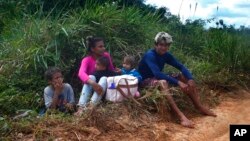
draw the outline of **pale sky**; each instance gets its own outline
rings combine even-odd
[[[181,19],[183,22],[187,19],[191,19],[192,20],[201,18],[202,19],[211,19],[209,18],[223,19],[224,23],[228,25],[235,25],[235,27],[240,27],[238,26],[243,25],[247,27],[250,27],[250,0],[145,0],[145,3],[148,4],[158,7],[167,7],[170,11],[172,14],[177,15],[179,14]],[[212,23],[212,26],[215,26],[215,23]],[[196,5],[197,2],[197,7],[194,5]],[[218,11],[217,9],[218,6]]]

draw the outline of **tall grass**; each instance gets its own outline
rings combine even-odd
[[[18,109],[32,109],[37,110],[40,106],[44,104],[42,100],[44,87],[48,84],[43,78],[44,71],[50,66],[57,66],[62,69],[65,77],[65,81],[71,83],[77,98],[82,85],[77,75],[81,60],[86,54],[85,38],[90,35],[99,36],[104,37],[106,50],[110,52],[114,60],[115,66],[120,67],[122,58],[127,54],[134,55],[140,58],[146,50],[153,47],[155,34],[160,31],[165,31],[170,33],[173,37],[174,42],[171,48],[171,52],[193,73],[194,77],[200,84],[209,83],[228,85],[232,82],[235,82],[243,84],[249,82],[250,56],[250,43],[249,38],[250,34],[249,29],[239,30],[224,25],[218,28],[204,29],[206,21],[201,19],[193,21],[189,20],[184,24],[180,21],[179,17],[164,12],[164,8],[158,11],[153,10],[149,6],[148,11],[143,11],[139,8],[134,6],[127,7],[123,7],[115,3],[111,3],[103,1],[88,1],[84,1],[81,6],[74,5],[71,7],[72,1],[64,4],[64,0],[59,2],[53,1],[54,5],[47,2],[47,7],[40,5],[39,1],[35,0],[16,3],[12,0],[8,1],[0,1],[0,15],[3,19],[0,19],[0,68],[3,68],[0,72],[0,132],[3,128],[5,134],[13,127],[8,127],[3,117],[6,115],[13,116]],[[160,95],[156,92],[147,102],[154,101],[152,103],[156,105]],[[166,72],[175,72],[176,70],[169,67],[165,67]],[[80,0],[74,0],[74,2],[83,2]],[[34,7],[26,8],[30,5]]]
[[[31,65],[37,70],[41,69],[45,69],[50,65],[55,65],[62,66],[66,64],[65,56],[72,57],[79,56],[78,59],[84,55],[84,40],[87,35],[95,35],[104,37],[107,50],[116,55],[117,52],[122,52],[122,56],[126,53],[130,54],[135,52],[142,51],[152,42],[151,39],[154,34],[162,28],[156,16],[152,14],[142,15],[138,9],[133,7],[129,8],[118,9],[118,6],[114,4],[107,4],[104,6],[99,6],[88,8],[87,7],[81,11],[75,11],[68,13],[59,18],[43,17],[37,18],[37,15],[27,16],[21,19],[13,20],[10,25],[7,26],[3,37],[4,38],[4,42],[9,44],[3,44],[3,48],[10,52],[14,51],[9,51],[11,47],[20,50],[20,54],[8,54],[13,55],[13,58],[18,57],[23,59],[20,59],[28,64],[23,65],[27,68]],[[72,52],[63,52],[66,50]]]
[[[77,73],[80,65],[81,60],[86,54],[86,49],[85,40],[87,36],[92,35],[104,37],[106,49],[113,55],[115,65],[120,68],[122,57],[128,54],[135,55],[139,58],[148,49],[154,45],[153,38],[157,32],[162,31],[168,32],[173,36],[174,42],[172,51],[195,75],[200,80],[208,80],[203,76],[206,76],[223,71],[232,72],[236,75],[238,72],[249,73],[249,33],[241,34],[241,31],[225,26],[219,29],[204,29],[203,27],[206,21],[202,20],[188,21],[184,24],[181,23],[179,18],[168,13],[167,17],[163,17],[156,10],[155,13],[144,11],[136,7],[122,7],[114,3],[106,3],[101,5],[95,1],[86,1],[83,6],[75,9],[58,9],[52,6],[51,11],[44,11],[43,7],[36,7],[32,10],[23,10],[19,6],[16,10],[12,5],[12,9],[15,14],[10,17],[11,12],[1,13],[3,17],[0,23],[3,23],[0,28],[0,65],[4,67],[1,74],[0,80],[8,85],[1,85],[1,93],[24,96],[28,94],[33,95],[37,93],[41,95],[46,83],[43,79],[43,72],[50,66],[58,66],[62,68],[67,82],[73,84],[76,94],[80,90],[81,84],[77,77]],[[18,108],[27,108],[27,104],[18,104],[23,105]],[[29,83],[22,83],[29,77]]]
[[[245,34],[239,29],[235,29],[229,26],[225,25],[222,27],[206,29],[202,28],[206,24],[206,20],[194,20],[196,21],[187,20],[186,25],[177,24],[179,25],[170,25],[169,29],[172,29],[174,41],[174,46],[182,50],[184,54],[188,55],[193,58],[200,60],[205,60],[214,65],[218,68],[224,71],[226,70],[230,72],[238,72],[249,73],[249,68],[250,62],[248,61],[250,56],[249,53],[249,48],[250,44],[248,40],[250,36],[248,32]]]
[[[249,60],[250,58],[249,51],[249,43],[247,46],[248,39],[235,32],[233,33],[230,32],[225,30],[217,29],[211,29],[207,35],[206,38],[206,46],[205,50],[207,55],[207,59],[211,61],[213,63],[224,68],[230,72],[249,72],[250,64]]]
[[[159,31],[164,31],[166,27],[162,26],[158,16],[152,13],[145,13],[134,7],[119,7],[116,3],[101,5],[93,3],[88,3],[92,5],[85,4],[85,8],[81,9],[73,10],[58,14],[58,16],[44,15],[41,10],[41,8],[33,14],[28,14],[20,17],[16,17],[4,21],[5,25],[1,35],[0,58],[3,65],[3,77],[0,77],[1,81],[12,80],[9,86],[3,86],[1,93],[24,96],[28,93],[31,95],[40,94],[42,98],[43,89],[46,84],[43,78],[44,71],[50,66],[57,66],[62,68],[67,82],[73,83],[74,89],[77,94],[81,84],[77,77],[77,73],[80,65],[81,60],[86,54],[85,38],[90,35],[100,36],[104,38],[106,47],[113,57],[116,65],[120,67],[122,57],[127,54],[135,55],[139,56],[148,48],[153,44],[152,37]],[[19,89],[19,81],[30,78],[29,85],[22,85],[23,89]],[[28,108],[26,104],[24,104],[27,100],[25,101],[12,101],[15,102],[20,102],[18,108]],[[2,106],[4,112],[11,113],[4,110],[6,106]],[[14,91],[7,92],[10,87]],[[30,86],[34,89],[29,89]]]

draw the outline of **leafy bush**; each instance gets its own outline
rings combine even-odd
[[[3,17],[0,22],[0,68],[2,68],[0,75],[1,82],[6,82],[0,84],[0,100],[2,101],[0,107],[4,114],[9,114],[20,108],[36,108],[39,103],[44,87],[47,85],[43,78],[43,74],[49,66],[58,66],[64,71],[65,81],[72,84],[77,95],[82,87],[82,85],[77,76],[78,70],[82,59],[86,54],[86,49],[85,40],[88,35],[100,36],[104,38],[107,51],[109,51],[114,59],[114,64],[120,68],[123,56],[130,54],[140,58],[146,50],[153,47],[154,43],[153,39],[156,33],[160,31],[164,31],[168,32],[173,36],[174,40],[171,51],[193,72],[195,77],[201,81],[205,81],[215,74],[226,71],[225,75],[232,75],[228,72],[233,72],[237,75],[238,72],[243,73],[243,76],[247,75],[250,67],[249,59],[249,31],[247,28],[235,29],[229,26],[223,25],[222,27],[207,29],[203,28],[207,21],[199,19],[194,21],[188,20],[185,24],[181,23],[179,17],[173,15],[165,8],[156,9],[150,6],[142,5],[140,0],[134,2],[130,1],[120,1],[116,2],[110,1],[88,1],[74,0],[75,3],[62,1],[56,3],[54,0],[50,5],[47,0],[37,1],[39,0],[16,2],[11,0],[7,1],[0,0],[0,16]],[[165,68],[169,71],[175,71],[168,68]],[[46,5],[41,5],[42,1]]]
[[[160,30],[165,30],[157,16],[152,13],[143,13],[138,9],[134,7],[125,7],[121,9],[116,3],[110,4],[108,3],[102,6],[98,5],[85,6],[87,8],[68,11],[63,14],[60,13],[56,16],[40,14],[39,11],[33,14],[29,14],[4,21],[5,25],[1,37],[2,38],[0,49],[3,51],[0,53],[1,63],[3,66],[3,75],[1,78],[8,83],[1,85],[1,100],[5,102],[0,107],[7,115],[19,108],[37,107],[39,97],[35,97],[36,93],[41,96],[46,83],[43,78],[43,74],[49,66],[58,66],[63,70],[65,77],[65,81],[73,84],[76,94],[81,90],[81,84],[77,77],[78,71],[82,57],[86,55],[85,38],[90,35],[100,36],[104,38],[106,47],[113,57],[114,61],[117,66],[121,65],[120,61],[125,54],[128,54],[140,56],[152,43],[152,37]]]

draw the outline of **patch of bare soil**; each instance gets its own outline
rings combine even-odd
[[[170,140],[175,140],[180,141],[178,140],[197,141],[204,141],[208,140],[219,141],[224,141],[229,140],[229,125],[232,124],[250,124],[250,108],[249,110],[250,102],[250,93],[246,91],[239,91],[236,93],[230,92],[223,95],[227,95],[223,101],[215,108],[212,110],[217,114],[217,118],[209,117],[197,117],[192,119],[196,124],[196,128],[192,130],[187,129],[179,127],[180,126],[173,126],[173,130],[176,132],[168,132],[168,135],[170,135]]]
[[[32,127],[33,129],[27,133],[18,133],[11,136],[17,140],[43,140],[70,141],[68,140],[77,141],[123,141],[201,141],[211,140],[216,141],[222,141],[229,140],[229,124],[250,124],[250,93],[246,91],[242,90],[240,91],[221,94],[223,98],[219,105],[212,109],[217,115],[217,117],[202,116],[196,113],[191,114],[186,112],[186,113],[195,124],[195,128],[193,129],[186,128],[179,125],[173,117],[169,116],[171,112],[161,112],[161,107],[165,107],[164,111],[168,111],[167,106],[163,104],[158,106],[154,112],[154,110],[150,111],[150,107],[146,106],[140,107],[135,104],[128,103],[114,104],[106,104],[104,107],[100,106],[89,115],[85,115],[80,118],[74,117],[69,120],[61,120],[47,119],[39,122]]]

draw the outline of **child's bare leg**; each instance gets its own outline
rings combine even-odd
[[[214,116],[214,117],[217,115],[203,105],[201,103],[198,92],[199,91],[195,90],[194,91],[189,93],[188,95],[192,101],[194,105],[202,114],[210,116]]]
[[[192,101],[194,105],[202,114],[210,116],[215,116],[217,115],[210,110],[201,104],[200,97],[198,90],[196,87],[196,86],[194,87],[190,87],[188,92],[187,93],[190,98]],[[187,84],[188,82],[188,81],[184,76],[183,74],[180,74],[178,78],[181,81]]]
[[[162,92],[165,92],[166,93],[166,97],[170,105],[170,106],[174,111],[177,115],[181,121],[181,125],[185,126],[186,127],[192,128],[194,127],[194,123],[185,116],[180,110],[177,106],[174,100],[173,99],[172,94],[171,96],[168,90],[168,86],[166,81],[164,80],[160,80],[159,82]]]
[[[174,98],[170,95],[167,95],[166,97],[170,104],[170,106],[174,111],[177,115],[181,121],[181,125],[185,126],[186,127],[192,128],[194,127],[194,123],[185,116],[180,110],[177,106],[173,99]]]

